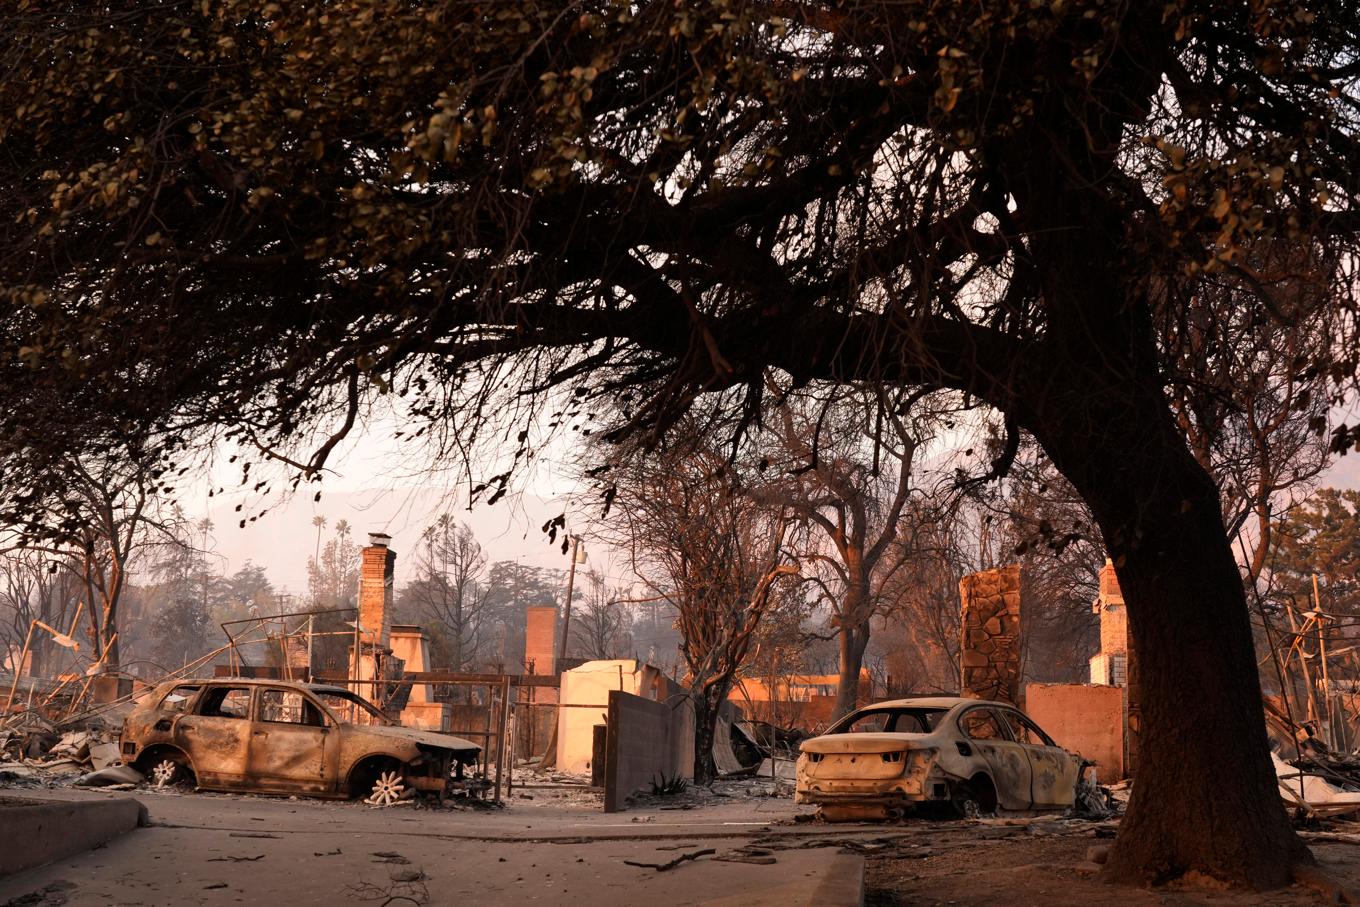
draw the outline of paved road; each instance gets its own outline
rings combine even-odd
[[[520,803],[499,811],[418,810],[408,807],[379,810],[348,803],[140,791],[134,795],[148,806],[153,824],[82,856],[0,880],[0,906],[43,907],[71,905],[381,904],[394,894],[416,898],[391,900],[392,905],[416,904],[427,891],[429,904],[511,905],[528,903],[646,907],[691,904],[795,907],[805,903],[828,907],[858,904],[862,860],[838,851],[843,838],[883,834],[882,828],[784,824],[802,810],[785,799],[736,799],[692,810],[646,809],[607,815],[589,808]],[[626,865],[624,859],[657,864],[700,849],[715,849],[719,856],[751,843],[766,845],[776,862],[769,865],[716,861],[710,855],[663,872]],[[107,792],[28,793],[32,796],[107,797]]]

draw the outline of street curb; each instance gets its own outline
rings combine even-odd
[[[815,888],[807,903],[819,907],[864,907],[864,894],[865,862],[863,856],[838,854]]]
[[[147,823],[147,808],[137,800],[126,798],[91,800],[34,799],[0,796],[0,840],[6,843],[0,850],[0,878],[87,851]]]

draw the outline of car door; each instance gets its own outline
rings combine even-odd
[[[323,711],[300,690],[286,687],[261,687],[257,695],[255,721],[252,727],[250,756],[251,772],[266,789],[308,792],[327,792],[333,789],[334,778],[328,778],[328,747],[332,735]]]
[[[1030,761],[1022,746],[1011,738],[1008,724],[990,706],[979,706],[967,710],[959,716],[959,728],[987,764],[997,793],[998,804],[1002,809],[1023,810],[1031,808],[1031,787],[1032,773]]]
[[[199,785],[207,787],[239,787],[245,785],[248,778],[252,692],[250,686],[233,686],[229,684],[207,685],[199,696],[191,713],[180,716],[173,726],[174,741],[189,757]]]
[[[1071,806],[1074,801],[1075,787],[1079,770],[1079,759],[1058,745],[1030,719],[1022,713],[1008,709],[1003,712],[1014,737],[1024,750],[1030,762],[1032,778],[1031,785],[1034,808],[1063,808]]]

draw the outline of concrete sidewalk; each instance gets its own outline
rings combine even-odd
[[[838,841],[884,830],[768,825],[748,802],[710,811],[657,811],[639,815],[512,809],[499,812],[413,811],[409,808],[375,810],[311,801],[149,794],[153,826],[57,864],[0,879],[0,904],[22,897],[30,905],[317,904],[357,903],[372,894],[428,893],[428,904],[476,903],[490,907],[528,903],[664,907],[705,904],[715,907],[857,907],[863,900],[863,862],[860,856],[839,852]],[[788,842],[770,849],[774,864],[764,865],[714,859],[752,842]],[[623,862],[662,863],[706,848],[717,851],[662,872]],[[115,795],[90,792],[78,796],[113,799]]]

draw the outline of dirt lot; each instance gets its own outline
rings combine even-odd
[[[939,829],[927,846],[889,846],[866,856],[866,907],[934,907],[938,905],[1042,905],[1046,907],[1085,907],[1108,903],[1139,907],[1146,905],[1266,905],[1270,907],[1310,907],[1327,901],[1317,891],[1299,886],[1277,892],[1256,894],[1219,888],[1213,884],[1194,886],[1182,884],[1153,889],[1114,887],[1100,881],[1096,868],[1085,862],[1088,848],[1109,842],[1093,835],[1063,836],[1035,834],[1026,829],[1011,830],[959,827],[952,830]],[[1360,845],[1318,843],[1312,848],[1321,868],[1353,889],[1360,890]]]

